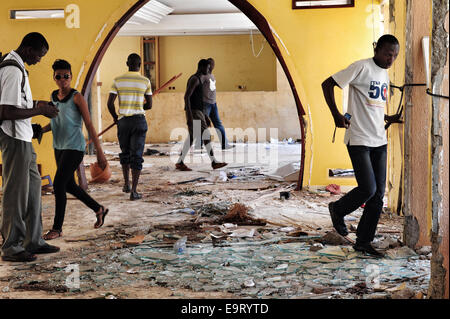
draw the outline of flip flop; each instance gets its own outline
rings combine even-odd
[[[96,213],[97,220],[95,224],[94,223],[94,228],[101,228],[99,227],[103,226],[105,217],[108,213],[109,211],[109,209],[105,209],[102,205],[102,211],[100,213]]]
[[[47,232],[47,233],[43,235],[43,239],[48,241],[62,236],[62,231],[60,231],[52,229]]]

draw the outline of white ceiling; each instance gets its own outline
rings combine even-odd
[[[198,35],[225,34],[242,34],[249,33],[251,29],[254,32],[258,32],[256,26],[238,9],[227,0],[150,0],[143,8],[122,27],[118,34],[120,36],[143,36]],[[162,10],[154,9],[159,6]]]

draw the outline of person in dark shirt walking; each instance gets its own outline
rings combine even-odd
[[[205,115],[209,117],[215,128],[218,134],[221,144],[222,150],[230,149],[234,147],[234,145],[230,145],[227,140],[226,135],[225,129],[220,119],[219,113],[216,100],[216,80],[212,72],[215,67],[215,62],[213,58],[207,58],[210,64],[210,68],[208,74],[202,76],[203,92],[203,97],[204,109]]]
[[[187,83],[187,89],[184,97],[186,118],[189,132],[189,137],[185,140],[181,154],[176,164],[176,169],[183,171],[191,171],[191,169],[184,164],[184,159],[193,143],[194,139],[202,138],[209,157],[211,161],[211,165],[213,169],[217,169],[226,166],[228,163],[219,162],[215,159],[210,139],[210,135],[204,112],[203,103],[203,87],[201,79],[201,75],[207,75],[211,64],[205,59],[201,59],[198,63],[198,67],[197,72],[190,77]],[[194,136],[194,133],[200,132],[201,136]],[[198,124],[200,126],[200,130],[196,129]]]

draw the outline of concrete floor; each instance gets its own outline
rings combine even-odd
[[[110,210],[103,227],[97,230],[93,228],[95,217],[93,212],[75,199],[69,199],[62,237],[49,242],[62,248],[60,253],[40,256],[35,262],[26,264],[0,263],[0,298],[263,298],[311,298],[315,299],[344,298],[419,298],[426,295],[429,277],[429,261],[427,255],[406,251],[401,247],[388,250],[389,257],[377,260],[355,253],[349,244],[332,245],[327,242],[320,251],[310,251],[332,228],[327,207],[328,202],[340,198],[325,191],[294,191],[296,183],[271,180],[264,175],[287,163],[300,161],[300,144],[237,144],[235,149],[223,151],[214,146],[217,158],[230,164],[220,171],[212,171],[207,155],[198,150],[192,151],[185,162],[193,172],[179,172],[173,168],[181,144],[146,145],[146,149],[159,150],[159,155],[146,156],[138,190],[144,195],[140,201],[129,201],[128,195],[122,192],[122,174],[118,159],[119,147],[114,143],[104,143],[104,149],[112,169],[112,175],[108,183],[88,185],[90,195]],[[401,238],[403,218],[386,213],[382,215],[378,230],[377,242]],[[247,216],[263,220],[264,224],[240,225],[235,226],[222,220],[229,207],[236,203],[244,204],[248,211]],[[43,192],[43,224],[45,232],[52,226],[54,206],[53,194]],[[183,254],[175,254],[171,246],[183,236],[187,236],[187,247]],[[379,285],[375,287],[367,286],[367,269],[377,268]],[[346,217],[347,225],[355,230],[362,210],[360,209]],[[79,272],[79,286],[75,285],[67,271],[71,266]],[[95,161],[95,156],[85,156],[86,174],[90,180],[88,165]],[[290,199],[281,201],[279,192],[288,190],[291,195]],[[223,182],[223,176],[234,177]],[[348,237],[355,239],[354,231]]]

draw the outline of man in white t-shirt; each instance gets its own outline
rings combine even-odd
[[[36,260],[35,254],[53,253],[59,251],[59,247],[47,244],[42,238],[41,195],[41,177],[37,167],[36,156],[32,144],[33,132],[31,118],[40,114],[50,118],[57,116],[58,108],[43,101],[33,101],[27,73],[24,64],[33,65],[39,62],[47,52],[49,47],[47,42],[43,36],[36,32],[31,32],[24,37],[18,49],[12,51],[5,56],[0,66],[0,117],[2,121],[0,128],[0,147],[2,158],[2,176],[3,190],[1,224],[1,232],[3,239],[2,250],[2,261],[23,262]]]
[[[374,57],[357,61],[348,67],[325,80],[322,84],[323,93],[337,127],[346,127],[346,131],[344,140],[350,156],[358,186],[337,201],[329,203],[329,209],[333,225],[337,232],[344,236],[348,235],[348,231],[344,222],[344,216],[351,213],[365,203],[365,207],[356,232],[357,238],[353,249],[372,255],[380,257],[382,253],[374,249],[371,245],[375,235],[378,222],[383,206],[386,178],[386,166],[387,144],[385,129],[385,122],[392,123],[400,123],[398,114],[390,116],[384,114],[384,110],[388,100],[389,78],[387,70],[391,67],[399,52],[399,42],[393,35],[384,35],[377,41]],[[339,112],[335,102],[334,87],[337,86],[342,89],[349,85],[349,99],[347,112],[351,117],[346,117]]]

